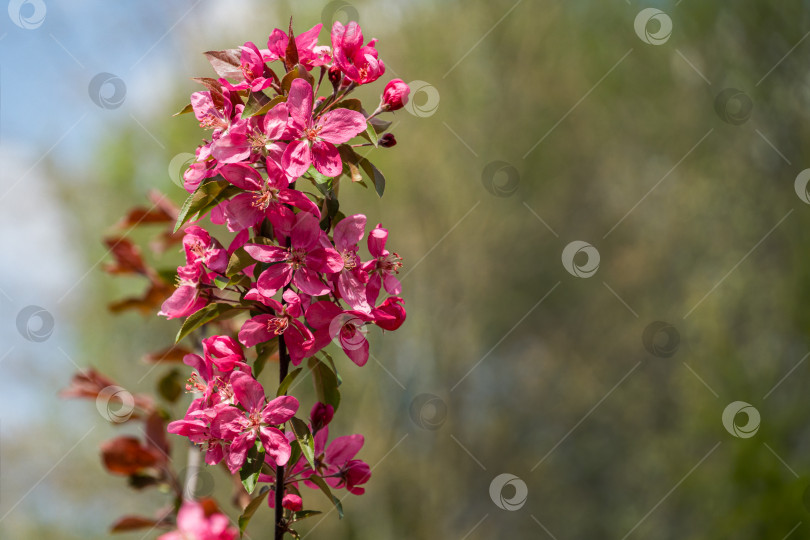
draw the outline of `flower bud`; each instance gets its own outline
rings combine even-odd
[[[310,415],[312,430],[313,434],[329,424],[333,418],[334,414],[334,409],[332,405],[325,404],[320,402],[316,402],[311,411]]]
[[[391,133],[386,133],[380,137],[378,141],[379,146],[385,148],[389,148],[395,146],[397,142],[394,135]]]
[[[343,76],[342,72],[338,67],[333,65],[328,72],[328,77],[333,87],[336,91],[340,86],[342,79],[343,81]]]
[[[386,84],[382,97],[382,106],[384,110],[390,111],[394,111],[402,108],[407,102],[410,90],[409,86],[401,79],[395,79]]]
[[[283,497],[282,502],[282,507],[295,512],[302,510],[302,499],[300,496],[293,494],[288,494]]]

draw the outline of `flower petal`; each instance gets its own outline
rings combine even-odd
[[[366,130],[367,125],[367,121],[365,117],[362,113],[348,109],[338,108],[329,112],[319,120],[320,129],[318,135],[323,140],[331,143],[338,144],[346,142]]]

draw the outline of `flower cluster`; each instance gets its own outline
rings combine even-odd
[[[242,532],[264,497],[275,511],[276,539],[295,532],[292,524],[318,512],[305,510],[300,485],[324,491],[343,514],[333,489],[362,495],[371,467],[356,457],[365,440],[361,434],[337,436],[329,442],[329,426],[340,404],[338,365],[327,346],[342,352],[358,367],[369,361],[368,329],[397,330],[406,318],[400,282],[401,257],[387,248],[388,232],[381,224],[370,226],[362,213],[342,213],[338,197],[340,184],[358,184],[383,194],[386,179],[366,155],[376,148],[391,148],[397,142],[382,116],[406,105],[410,89],[400,78],[386,83],[376,108],[369,114],[358,99],[349,96],[357,87],[377,81],[386,71],[373,39],[367,42],[356,22],[333,24],[330,45],[319,45],[320,24],[301,34],[274,29],[264,49],[249,41],[239,48],[205,53],[218,77],[194,79],[204,86],[180,113],[192,113],[208,134],[182,178],[188,197],[180,208],[154,192],[152,209],[134,208],[119,225],[123,228],[158,224],[169,225],[150,246],[155,254],[181,243],[184,262],[174,271],[151,268],[136,245],[122,236],[105,239],[116,262],[104,266],[108,273],[140,275],[150,280],[146,294],[110,305],[114,312],[132,308],[152,313],[183,322],[175,344],[145,357],[151,363],[181,362],[192,369],[173,367],[158,383],[158,395],[172,404],[180,399],[183,389],[194,395],[183,418],[172,420],[168,411],[147,396],[134,396],[93,370],[78,374],[64,395],[108,403],[113,394],[133,403],[127,414],[107,413],[112,422],[143,420],[146,441],[125,435],[103,445],[104,466],[112,473],[127,476],[132,487],[162,486],[176,496],[155,518],[124,516],[112,527],[115,532],[149,527],[171,529],[160,538],[231,539]],[[238,531],[213,500],[187,492],[194,482],[175,472],[167,432],[188,439],[193,453],[204,451],[204,464],[226,468],[242,486],[234,498],[241,512]],[[306,421],[297,417],[300,401],[290,394],[297,377],[311,375],[318,397]],[[269,362],[278,362],[278,383],[258,379]]]

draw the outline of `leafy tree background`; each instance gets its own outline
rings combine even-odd
[[[377,151],[375,162],[389,179],[384,199],[356,185],[342,192],[344,209],[368,208],[369,222],[383,221],[405,262],[403,285],[409,319],[398,333],[372,341],[374,360],[361,369],[341,361],[347,383],[339,431],[365,433],[364,458],[375,468],[367,496],[348,498],[343,522],[333,514],[316,527],[310,538],[544,538],[544,527],[558,538],[687,538],[781,539],[799,523],[795,538],[808,535],[808,372],[810,265],[807,248],[810,208],[794,194],[793,180],[809,164],[810,52],[810,3],[736,2],[459,2],[357,2],[352,3],[367,37],[376,37],[390,77],[427,81],[441,94],[437,113],[422,118],[398,111],[395,149]],[[149,513],[159,505],[158,493],[128,493],[123,480],[103,473],[96,446],[126,428],[105,425],[91,404],[57,399],[75,366],[93,365],[135,390],[149,390],[166,367],[150,369],[139,358],[171,342],[177,324],[133,313],[112,317],[103,306],[141,288],[142,282],[110,279],[98,267],[105,250],[98,237],[155,187],[181,202],[184,192],[169,179],[168,164],[177,153],[191,152],[203,134],[190,116],[171,118],[196,88],[190,77],[210,74],[202,51],[261,41],[292,14],[298,32],[322,20],[326,2],[203,2],[109,4],[93,1],[48,4],[43,26],[27,32],[4,20],[0,56],[0,151],[4,159],[0,220],[3,251],[0,335],[7,351],[0,364],[0,531],[9,538],[105,538],[107,525],[121,513]],[[602,262],[595,277],[579,280],[565,272],[559,257],[567,242],[583,239],[598,247]],[[43,306],[55,315],[55,334],[44,343],[29,343],[16,332],[16,314],[30,303]],[[762,414],[761,428],[751,439],[733,438],[720,423],[723,408],[736,399],[752,403]],[[500,510],[489,497],[489,482],[502,471],[515,474],[528,484],[528,502],[516,513]],[[651,4],[672,17],[674,32],[666,45],[648,46],[634,34],[633,19]],[[104,70],[126,81],[127,99],[117,110],[100,109],[88,98],[87,82]],[[747,93],[754,105],[751,117],[738,127],[724,122],[715,111],[715,96],[729,86]],[[673,324],[681,337],[672,358],[653,357],[642,345],[642,331],[657,319]],[[514,194],[493,197],[481,179],[486,165],[498,159],[512,165],[520,176]],[[435,394],[446,404],[446,416],[435,431],[420,428],[410,415],[411,402],[421,393]],[[222,502],[230,497],[224,475],[212,470]],[[604,239],[605,233],[647,193],[651,193]],[[254,520],[253,531],[272,520],[268,511]],[[322,496],[312,490],[307,500],[324,510]],[[175,453],[182,461],[186,449],[176,437]],[[170,267],[178,254],[167,253],[160,263]],[[798,364],[771,395],[763,397]]]

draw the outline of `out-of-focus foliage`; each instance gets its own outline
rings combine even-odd
[[[685,1],[655,3],[672,18],[674,33],[664,45],[646,45],[635,34],[632,23],[643,6],[621,2],[417,2],[385,12],[368,3],[355,3],[366,34],[385,38],[379,49],[392,77],[428,82],[442,98],[434,115],[418,118],[403,110],[395,113],[397,146],[377,153],[388,180],[385,199],[355,185],[341,193],[344,210],[367,207],[370,222],[382,221],[402,249],[408,320],[396,336],[374,341],[373,360],[362,370],[341,359],[353,389],[344,394],[356,418],[339,420],[343,432],[359,429],[368,436],[363,457],[374,467],[367,497],[345,499],[346,518],[339,524],[335,514],[311,519],[312,538],[543,538],[545,526],[557,538],[780,539],[807,518],[808,408],[802,387],[810,382],[805,355],[810,348],[810,258],[807,254],[810,207],[795,196],[793,180],[810,162],[810,81],[807,70],[810,6],[804,3]],[[179,202],[184,193],[167,178],[167,163],[203,136],[190,116],[169,118],[196,87],[180,78],[172,93],[158,96],[166,116],[149,124],[165,151],[132,122],[112,128],[78,184],[64,182],[64,205],[72,211],[77,243],[89,266],[104,252],[98,237],[126,208],[144,201],[149,186],[163,189]],[[114,318],[100,308],[129,292],[96,270],[76,316],[83,359],[121,380],[139,381],[150,368],[139,357],[172,342],[173,325],[131,312]],[[104,476],[84,458],[81,483],[64,474],[59,505],[80,504],[123,486]],[[574,239],[590,242],[602,256],[598,272],[587,280],[570,276],[561,265],[561,250]],[[762,415],[760,430],[749,439],[731,437],[720,421],[725,406],[738,399],[753,404]],[[529,499],[519,511],[500,510],[489,497],[490,481],[506,471],[527,483]],[[742,90],[754,102],[750,118],[739,126],[724,122],[714,110],[717,94],[729,87]],[[652,356],[641,343],[645,327],[658,320],[673,324],[681,340],[670,358]],[[511,165],[520,176],[514,193],[502,198],[485,189],[484,168],[497,159]],[[288,7],[257,12],[244,40],[284,24]],[[121,514],[121,497],[100,504],[90,533],[102,538],[106,516]],[[321,21],[321,3],[293,7],[296,29]],[[16,522],[15,531],[65,539],[87,524],[65,524],[61,531],[45,531]],[[421,411],[411,402],[425,392],[441,399]],[[195,58],[192,73],[207,65],[199,51],[187,50]],[[426,430],[413,419],[421,414],[438,425]],[[253,519],[253,531],[271,520],[268,512]],[[15,447],[3,441],[4,463]],[[793,536],[807,536],[807,522]],[[235,43],[209,43],[211,50]]]

